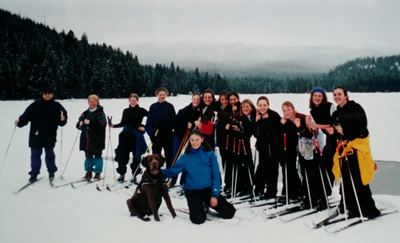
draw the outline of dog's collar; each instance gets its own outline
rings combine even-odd
[[[141,180],[139,187],[140,185],[140,187],[143,192],[143,186],[147,184],[167,184],[165,177],[153,179],[152,177],[151,179],[151,175],[150,172],[147,171],[145,172],[147,176],[146,177],[142,182]]]

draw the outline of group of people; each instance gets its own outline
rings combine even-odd
[[[221,92],[217,100],[213,91],[208,89],[199,94],[192,94],[192,102],[176,113],[173,105],[167,101],[168,89],[161,87],[155,91],[158,101],[150,106],[149,111],[139,106],[139,96],[133,93],[129,98],[129,107],[124,110],[120,123],[114,125],[109,117],[107,125],[111,128],[124,128],[120,134],[115,159],[119,163],[117,171],[120,175],[117,181],[124,182],[131,151],[133,159],[131,166],[133,180],[140,171],[139,166],[141,155],[151,147],[153,153],[164,154],[167,167],[163,172],[176,183],[181,172],[180,183],[184,187],[193,223],[201,223],[205,221],[204,205],[214,208],[225,218],[233,217],[235,210],[221,194],[233,196],[252,195],[268,200],[277,198],[279,168],[281,168],[283,186],[280,199],[287,202],[302,201],[304,208],[324,209],[329,207],[328,197],[331,193],[334,181],[342,178],[341,191],[342,197],[341,208],[345,208],[352,216],[374,217],[380,214],[374,203],[368,184],[373,179],[374,165],[369,146],[369,137],[366,114],[360,105],[349,99],[346,88],[338,87],[333,90],[335,105],[329,102],[325,91],[321,88],[315,88],[311,91],[309,105],[310,111],[309,115],[298,113],[291,101],[286,101],[281,106],[283,116],[271,109],[267,96],[260,96],[255,106],[249,98],[241,101],[238,92]],[[64,126],[67,121],[67,112],[59,103],[55,102],[51,91],[45,89],[41,99],[33,103],[15,123],[19,128],[31,121],[30,143],[32,168],[30,181],[34,182],[40,172],[40,156],[44,147],[50,180],[54,179],[54,174],[57,170],[53,148],[56,141],[56,133],[58,126]],[[85,152],[85,179],[100,179],[103,166],[102,151],[105,147],[105,136],[107,120],[97,95],[88,96],[89,108],[80,116],[76,127],[81,130],[80,149]],[[258,165],[253,157],[250,140],[253,135],[256,140],[256,148],[259,156]],[[219,170],[215,152],[218,146],[223,170]],[[147,146],[144,137],[146,131],[152,144]],[[145,125],[142,120],[147,117]]]

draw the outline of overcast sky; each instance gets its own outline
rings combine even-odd
[[[115,46],[124,45],[132,43],[155,42],[159,43],[189,41],[254,44],[269,45],[329,45],[353,47],[400,47],[400,0],[247,0],[108,0],[0,0],[0,8],[45,24],[59,31],[63,30],[67,31],[72,30],[79,39],[86,32],[90,43],[105,43]]]

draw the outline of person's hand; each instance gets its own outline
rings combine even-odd
[[[210,201],[210,205],[212,208],[217,206],[218,204],[218,199],[215,197],[211,197]]]
[[[15,125],[16,127],[19,123],[19,120],[15,120]]]
[[[334,132],[334,128],[333,127],[330,127],[325,129],[328,133],[328,134],[332,135]]]
[[[187,128],[190,129],[192,128],[192,123],[188,122]]]
[[[294,121],[295,126],[298,128],[300,127],[301,123],[301,122],[300,118],[295,118]]]
[[[225,126],[225,130],[229,130],[230,128],[230,124],[228,124]]]
[[[258,122],[261,118],[261,113],[257,113],[256,118],[256,122]]]
[[[232,125],[232,129],[235,131],[238,131],[238,126],[236,125]]]
[[[90,122],[90,120],[89,119],[85,119],[84,122],[84,124],[88,125]]]
[[[334,127],[337,132],[342,135],[343,135],[343,130],[341,126],[336,126]]]
[[[81,127],[83,125],[83,121],[80,121],[79,123],[79,127]]]
[[[145,128],[143,127],[138,127],[138,130],[141,131],[145,131]]]
[[[195,121],[196,128],[197,127],[200,131],[202,128],[202,123],[199,121]]]

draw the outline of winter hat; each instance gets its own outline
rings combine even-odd
[[[324,94],[325,93],[323,89],[321,88],[314,88],[311,93],[313,94],[317,92],[322,93],[320,94]]]
[[[42,89],[42,94],[53,94],[54,93],[52,89],[50,87],[46,87]]]

